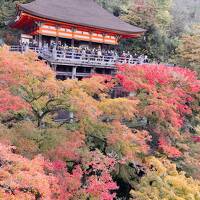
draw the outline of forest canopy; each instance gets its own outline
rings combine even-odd
[[[60,81],[55,79],[55,73],[43,62],[38,60],[34,53],[28,52],[24,54],[9,52],[8,47],[0,48],[0,76],[1,80],[0,99],[0,167],[1,171],[0,188],[0,198],[5,199],[41,199],[76,200],[80,199],[87,200],[138,199],[145,200],[156,199],[200,199],[200,181],[199,150],[200,134],[199,129],[200,115],[199,111],[200,83],[195,72],[185,68],[175,67],[169,67],[162,65],[140,65],[136,66],[122,65],[118,66],[118,72],[115,77],[94,75],[81,81],[75,80]],[[59,121],[55,121],[57,115],[60,111],[69,113],[69,118]],[[112,98],[112,94],[120,84],[124,95],[118,94],[117,98]]]

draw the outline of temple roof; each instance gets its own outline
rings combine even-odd
[[[145,30],[129,24],[116,17],[104,9],[93,0],[36,0],[32,2],[27,4],[19,4],[19,10],[42,18],[49,19],[61,22],[65,22],[80,25],[110,30],[130,34],[141,33],[145,32]]]

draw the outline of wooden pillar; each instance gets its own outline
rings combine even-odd
[[[53,64],[52,66],[52,70],[56,72],[57,70],[57,65]]]
[[[103,39],[102,48],[105,48],[105,40],[106,34],[105,33],[101,34],[103,35]]]
[[[38,39],[38,44],[39,48],[42,48],[42,36],[43,35],[39,34]]]
[[[56,35],[56,45],[58,45],[59,39],[58,35],[57,37]]]
[[[73,67],[72,72],[72,79],[76,79],[76,77],[77,67]]]
[[[74,38],[75,36],[74,32],[75,33],[77,29],[74,27],[72,27],[71,32],[72,30],[72,35],[71,46],[74,47],[75,42]]]
[[[74,42],[75,44],[74,38],[72,38],[71,43],[71,47],[74,47]]]
[[[120,35],[116,35],[115,37],[116,41],[116,45],[118,45],[120,41],[121,37]]]
[[[90,50],[92,47],[92,43],[93,42],[89,41],[89,46]]]
[[[88,37],[90,37],[89,42],[89,48],[92,48],[92,32],[89,32],[90,36]]]
[[[58,45],[59,39],[59,32],[58,29],[59,31],[59,26],[56,26],[56,45]]]
[[[39,48],[42,48],[42,35],[43,34],[39,33],[38,38],[38,44]],[[40,30],[42,26],[42,22],[38,21],[40,22],[36,22],[37,28],[38,26],[39,31],[42,31]]]

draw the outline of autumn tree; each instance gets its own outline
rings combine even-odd
[[[58,187],[55,176],[46,173],[44,167],[46,163],[43,158],[39,156],[32,160],[29,160],[19,155],[11,153],[15,151],[15,147],[7,146],[0,144],[0,151],[1,173],[0,171],[1,176],[0,185],[0,198],[5,200],[12,199],[43,199],[47,200],[54,199],[54,188],[55,192]]]
[[[192,33],[184,34],[180,39],[180,44],[177,50],[178,56],[178,63],[179,63],[192,69],[197,71],[199,75],[200,71],[200,41],[200,26],[194,26],[191,32]]]
[[[196,0],[189,0],[191,1],[185,0],[174,0],[173,3],[172,12],[171,10],[173,17],[173,23],[172,28],[171,30],[173,35],[179,36],[184,33],[186,33],[191,30],[191,26],[197,24],[199,24],[200,20],[199,4],[198,3]]]
[[[40,126],[45,123],[51,123],[55,112],[61,109],[69,109],[69,106],[67,100],[66,88],[62,86],[60,82],[55,79],[55,75],[53,71],[43,62],[39,62],[37,57],[33,52],[28,52],[25,56],[19,53],[13,53],[9,52],[8,48],[0,48],[0,61],[1,59],[0,68],[1,73],[0,75],[2,80],[1,85],[14,95],[16,95],[24,102],[29,105],[30,115],[29,117],[33,118],[33,120],[37,122],[38,126]]]
[[[146,174],[141,180],[137,187],[131,191],[132,199],[147,200],[164,199],[168,200],[173,199],[179,200],[184,199],[200,199],[200,182],[195,180],[191,178],[186,177],[184,172],[178,172],[176,168],[175,164],[169,163],[171,162],[165,159],[156,159],[155,157],[151,157],[147,159],[146,158],[146,163],[149,169],[148,169]]]
[[[127,10],[131,2],[130,0],[109,0],[111,1],[103,0],[97,0],[95,1],[103,7],[103,8],[108,10],[114,14],[114,15],[118,17],[119,16],[125,13],[126,13]]]
[[[172,1],[170,0],[158,1],[160,0],[133,0],[130,6],[127,13],[121,16],[122,19],[131,24],[144,28],[146,32],[143,37],[137,39],[131,40],[122,40],[122,46],[121,44],[122,49],[128,50],[138,54],[145,54],[149,56],[152,60],[161,61],[167,61],[175,50],[177,43],[175,38],[170,36],[170,28],[172,21],[171,9],[172,5]]]
[[[115,195],[115,190],[118,189],[117,185],[113,181],[110,173],[113,169],[115,162],[113,158],[106,157],[99,152],[95,151],[89,153],[87,157],[82,160],[82,165],[76,165],[72,171],[72,173],[66,172],[65,166],[65,162],[54,162],[52,170],[55,170],[56,175],[59,179],[59,183],[61,187],[61,194],[60,199],[89,199],[106,200],[110,200],[114,199]]]
[[[182,153],[172,146],[181,135],[181,128],[183,128],[188,116],[191,116],[197,107],[192,106],[198,104],[199,100],[198,94],[200,90],[200,85],[195,73],[187,69],[176,67],[172,68],[164,66],[152,65],[134,66],[134,67],[126,65],[119,67],[120,72],[117,77],[124,88],[133,94],[135,98],[141,100],[138,107],[139,111],[138,117],[146,118],[146,128],[153,137],[153,141],[157,141],[156,145],[165,153],[169,156],[176,157],[180,156]]]
[[[110,173],[115,163],[113,159],[106,158],[98,152],[92,152],[85,162],[85,168],[81,168],[81,166],[75,166],[71,172],[67,171],[66,164],[62,161],[56,161],[50,162],[39,156],[38,156],[32,160],[29,160],[19,155],[12,153],[15,151],[15,147],[8,146],[0,144],[1,179],[0,182],[0,198],[7,200],[8,199],[37,199],[53,200],[88,199],[112,200],[116,194],[112,192],[118,188],[116,184],[112,180]],[[100,160],[103,163],[99,163]],[[80,180],[84,179],[84,181]]]
[[[18,41],[19,32],[15,30],[12,30],[8,25],[10,22],[14,20],[16,13],[16,5],[19,3],[28,3],[32,1],[33,0],[1,0],[0,9],[0,40],[4,40],[0,42],[1,45],[1,42],[5,42],[7,44],[14,44],[18,42],[17,39]]]

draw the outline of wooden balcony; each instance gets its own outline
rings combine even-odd
[[[28,49],[32,50],[37,53],[38,53],[38,56],[45,60],[52,65],[56,65],[77,66],[90,67],[103,68],[114,69],[116,68],[116,64],[124,64],[126,63],[134,65],[139,63],[139,59],[131,59],[119,57],[109,56],[100,56],[89,54],[84,54],[72,52],[74,51],[70,52],[64,50],[48,49],[40,49],[36,47],[29,47],[15,46],[11,46],[10,50],[13,51],[18,52],[22,52],[22,53],[28,50]]]
[[[113,75],[117,72],[117,64],[128,64],[132,65],[144,63],[137,58],[133,59],[134,58],[124,58],[116,56],[99,56],[91,54],[82,53],[78,53],[72,49],[65,49],[59,50],[55,48],[53,49],[43,48],[39,49],[38,47],[29,47],[25,45],[23,46],[11,46],[10,49],[11,52],[19,52],[23,53],[29,50],[31,50],[37,53],[38,57],[46,61],[52,68],[56,73],[58,79],[64,80],[68,78],[72,78],[72,79],[76,78],[81,79],[89,76],[94,73],[100,74]]]

